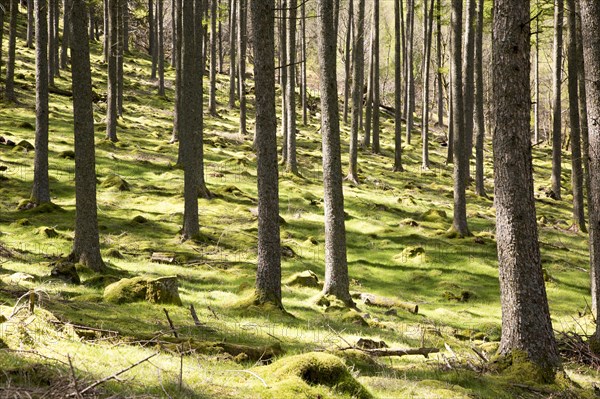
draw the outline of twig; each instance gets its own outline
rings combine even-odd
[[[101,379],[88,386],[79,393],[82,394],[96,387],[97,386],[117,377],[122,374],[130,370],[156,356],[158,352],[152,354],[145,358],[119,371],[111,375]],[[72,396],[74,395],[69,395]]]
[[[70,355],[69,353],[68,357],[68,361],[71,373],[71,376],[73,384],[75,391],[75,393],[74,393],[77,398],[82,398],[82,397],[79,391],[77,380],[74,370]]]
[[[216,319],[220,319],[219,318],[217,314],[212,307],[208,306],[207,307],[211,312]]]
[[[471,348],[483,361],[487,363],[489,360],[485,354],[475,347],[471,347]]]
[[[258,379],[263,383],[264,387],[268,388],[268,386],[264,379],[259,376],[255,373],[251,371],[247,370],[225,370],[225,372],[237,372],[250,374]]]
[[[163,310],[165,314],[171,330],[175,338],[178,338],[178,334],[170,317],[167,310],[164,307]]]
[[[194,307],[193,304],[190,304],[190,308],[189,309],[193,320],[195,325],[198,327],[203,327],[203,326],[198,317]]]

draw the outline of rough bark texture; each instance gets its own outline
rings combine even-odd
[[[209,114],[216,117],[216,81],[217,69],[216,71],[217,63],[217,22],[218,18],[217,7],[217,0],[210,0],[211,16],[210,55],[210,63],[209,94]]]
[[[53,56],[55,49],[56,43],[54,39],[55,33],[55,27],[54,23],[55,15],[55,10],[54,3],[59,0],[48,0],[48,20],[47,24],[48,34],[48,61],[47,63],[48,67],[47,71],[49,84],[50,86],[54,86],[54,79],[56,66],[54,61],[55,61]]]
[[[271,302],[281,306],[281,260],[279,214],[278,172],[277,157],[277,126],[275,106],[275,75],[274,0],[251,1],[251,17],[253,29],[253,42],[262,44],[254,47],[254,66],[256,101],[256,138],[257,162],[258,197],[258,254],[256,284],[256,296],[259,303]]]
[[[27,0],[27,29],[26,44],[28,48],[33,48],[34,36],[34,31],[35,33],[34,26],[35,22],[34,15],[34,0]],[[0,12],[0,16],[2,16],[2,12]]]
[[[571,160],[571,176],[573,199],[573,219],[581,231],[586,231],[586,226],[584,210],[584,204],[583,173],[581,147],[581,135],[579,111],[578,86],[578,62],[577,39],[575,0],[567,0],[568,20],[568,82],[569,104],[569,115],[571,139],[571,149],[572,153]]]
[[[67,69],[68,63],[69,62],[68,55],[68,49],[70,45],[70,23],[71,14],[70,10],[72,6],[72,0],[63,0],[63,34],[61,46],[60,61],[60,69]],[[85,22],[87,19],[87,14],[84,18]]]
[[[279,30],[278,34],[279,38],[279,75],[281,95],[281,124],[282,146],[282,162],[284,165],[287,161],[287,102],[286,104],[287,96],[285,95],[287,88],[287,73],[288,69],[284,66],[287,65],[287,46],[286,44],[287,38],[286,34],[287,30],[287,0],[279,0],[279,6],[280,12],[279,17]]]
[[[442,128],[444,125],[444,113],[443,90],[443,60],[442,37],[441,7],[441,0],[437,0],[436,5],[436,50],[437,80],[437,106],[438,120],[437,124]]]
[[[230,3],[230,68],[229,72],[230,74],[229,102],[228,104],[229,108],[235,108],[235,94],[236,90],[235,86],[236,66],[236,38],[237,40],[236,31],[236,22],[237,6],[238,0],[231,0]]]
[[[307,127],[308,121],[308,114],[307,91],[307,51],[306,28],[306,2],[303,1],[301,5],[301,22],[302,26],[301,30],[302,40],[301,47],[302,45],[302,68],[301,72],[302,74],[301,78],[302,84],[301,96],[302,106],[302,111],[303,125]]]
[[[380,99],[380,53],[379,55],[380,29],[379,27],[380,23],[380,0],[374,0],[373,7],[374,34],[373,47],[373,83],[372,81],[373,89],[373,118],[372,141],[373,139],[372,147],[373,153],[378,154],[380,153],[380,121],[379,117]]]
[[[405,83],[406,81],[406,98],[405,102],[406,114],[406,141],[409,146],[411,143],[411,136],[414,123],[415,94],[414,71],[414,9],[415,7],[414,0],[407,0],[406,41],[406,60],[407,66]]]
[[[580,0],[582,24],[583,46],[585,65],[585,83],[588,115],[589,127],[589,161],[590,165],[589,208],[590,252],[592,311],[597,320],[600,313],[600,181],[600,124],[596,121],[600,120],[600,4],[595,0]],[[596,323],[595,339],[600,339],[600,323]]]
[[[157,58],[156,45],[157,47],[156,38],[156,28],[155,9],[153,0],[148,0],[148,34],[149,50],[149,54],[152,58],[151,75],[152,80],[156,79],[157,67]]]
[[[477,5],[477,22],[475,36],[475,107],[474,111],[475,127],[476,172],[475,176],[476,190],[476,194],[480,196],[487,197],[484,184],[484,147],[485,131],[484,98],[483,67],[483,34],[484,16],[483,12],[484,8],[484,0],[478,0]]]
[[[563,0],[555,0],[554,31],[554,39],[553,94],[553,106],[552,153],[552,163],[551,186],[552,196],[556,199],[561,199],[561,149],[562,151],[561,112],[562,108],[561,103],[562,56],[563,38],[562,32],[563,28],[563,22],[564,4]]]
[[[500,349],[501,355],[524,351],[530,360],[547,372],[548,378],[552,379],[554,370],[561,365],[552,328],[541,266],[533,189],[532,162],[530,135],[530,47],[529,40],[530,30],[528,22],[524,25],[522,21],[529,21],[529,3],[518,0],[496,0],[493,31],[494,39],[492,67],[493,75],[493,107],[495,130],[493,142],[494,148],[496,220],[502,314],[502,335]]]
[[[48,88],[49,84],[48,77],[48,4],[46,0],[35,0],[36,48],[36,110],[35,143],[34,175],[31,199],[35,204],[50,202],[49,178],[48,173],[48,137],[49,121]]]
[[[72,81],[74,125],[75,172],[76,207],[75,230],[72,254],[73,260],[83,264],[95,271],[101,271],[105,266],[101,258],[97,218],[94,128],[89,42],[86,23],[87,19],[87,8],[85,0],[72,0],[67,10],[68,20],[72,22],[71,29],[65,26],[65,33],[71,30],[73,39],[70,44],[72,57]]]
[[[402,92],[401,88],[402,84],[401,42],[401,18],[400,1],[394,1],[394,34],[395,38],[394,49],[394,61],[395,65],[394,88],[395,88],[394,99],[395,104],[394,115],[394,172],[401,172],[404,170],[402,164],[402,109]]]
[[[158,54],[158,78],[159,82],[158,87],[158,93],[161,97],[165,95],[164,68],[164,31],[163,8],[163,0],[157,0],[157,21],[156,28],[158,32],[157,50]]]
[[[451,85],[452,95],[452,113],[453,135],[452,139],[453,143],[453,159],[454,169],[453,173],[454,179],[454,206],[452,230],[462,236],[470,235],[467,223],[466,212],[466,183],[467,169],[465,153],[466,139],[464,129],[463,95],[462,72],[462,54],[461,50],[462,34],[462,0],[452,0],[452,14],[451,19],[452,39],[452,67],[451,71],[452,77]]]
[[[424,22],[425,34],[424,54],[423,77],[422,129],[422,169],[425,170],[429,169],[429,92],[431,53],[432,40],[433,20],[434,0],[431,0],[431,4],[429,10],[425,1],[424,8],[425,14],[427,17]]]
[[[120,118],[123,114],[124,70],[124,21],[123,17],[125,13],[125,0],[118,0],[117,27],[117,114]],[[157,55],[158,53],[158,45],[157,47]]]
[[[321,79],[320,80],[322,123],[324,198],[325,228],[325,279],[323,293],[327,295],[333,295],[348,304],[352,304],[349,288],[348,268],[346,254],[346,240],[344,216],[344,202],[342,186],[341,156],[339,126],[338,94],[336,76],[336,40],[333,27],[333,0],[318,0],[318,27],[319,45],[318,53]],[[364,0],[361,0],[362,8],[364,13]]]
[[[175,35],[175,69],[176,73],[175,84],[174,107],[173,129],[171,143],[176,143],[179,139],[179,119],[181,99],[181,67],[182,45],[181,33],[182,27],[182,15],[181,11],[182,7],[182,0],[175,0],[176,6],[176,11],[175,24],[176,28]],[[178,164],[180,164],[181,156],[181,145],[178,148]]]
[[[288,0],[288,26],[286,35],[287,55],[287,81],[285,93],[286,99],[286,122],[287,149],[286,170],[291,173],[298,174],[297,160],[296,155],[296,103],[295,99],[296,77],[296,44],[297,0]]]
[[[17,26],[18,10],[18,0],[10,0],[10,17],[9,34],[8,55],[6,71],[5,90],[5,96],[8,101],[12,102],[16,102],[16,97],[14,85],[14,74],[15,68],[16,46]]]
[[[344,99],[343,120],[346,125],[348,122],[349,103],[351,83],[350,76],[353,56],[352,55],[352,46],[351,48],[353,29],[353,8],[354,0],[350,0],[348,3],[347,12],[347,27],[345,39],[345,61],[344,65],[345,69],[344,90]]]
[[[364,30],[365,8],[365,0],[359,0],[354,29],[356,33],[354,44],[353,71],[352,109],[351,124],[351,131],[349,155],[349,173],[347,179],[358,184],[358,135],[359,131],[363,97],[364,71]]]
[[[245,82],[246,68],[247,36],[247,0],[239,0],[238,17],[239,28],[238,29],[238,43],[239,47],[238,68],[239,102],[240,108],[239,133],[244,136],[247,134],[247,125],[246,86]]]
[[[470,175],[470,160],[472,155],[474,124],[473,116],[474,110],[475,89],[474,74],[474,42],[475,36],[474,25],[476,0],[467,0],[466,5],[466,18],[464,36],[463,77],[463,92],[464,138],[465,144],[464,153],[466,170],[464,176],[468,186]]]
[[[107,105],[106,128],[106,139],[114,142],[118,141],[117,134],[118,76],[118,26],[119,0],[108,0],[108,5],[109,17],[108,26],[109,46],[107,84]]]

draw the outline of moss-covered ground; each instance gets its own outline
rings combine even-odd
[[[382,113],[382,154],[359,151],[361,185],[344,184],[351,291],[370,293],[420,305],[418,314],[357,303],[359,318],[326,311],[316,303],[319,287],[283,286],[283,304],[288,313],[235,306],[251,295],[256,267],[257,222],[250,209],[256,207],[256,159],[251,146],[252,135],[238,135],[238,112],[227,108],[228,76],[218,75],[219,117],[204,117],[205,170],[208,186],[216,198],[199,200],[202,240],[181,242],[183,173],[176,165],[178,144],[169,144],[172,128],[174,70],[167,70],[167,98],[158,97],[156,83],[150,80],[150,64],[146,56],[135,51],[126,57],[124,116],[118,122],[118,144],[104,141],[106,103],[95,103],[99,222],[102,253],[113,277],[99,281],[92,272],[79,268],[82,285],[67,284],[50,277],[50,262],[70,252],[74,231],[74,163],[67,151],[73,150],[72,104],[69,96],[50,95],[50,168],[52,201],[63,209],[46,213],[17,209],[22,200],[29,198],[33,174],[33,150],[0,146],[0,194],[0,314],[9,317],[19,297],[35,289],[36,308],[32,316],[24,310],[0,325],[0,338],[9,348],[0,350],[0,389],[28,389],[32,394],[52,390],[81,389],[158,351],[159,355],[94,389],[98,396],[221,398],[333,398],[372,395],[379,398],[448,397],[537,397],[554,392],[567,398],[593,394],[592,384],[600,378],[599,372],[567,362],[564,370],[574,384],[539,387],[490,371],[472,348],[491,358],[496,348],[501,328],[493,201],[475,196],[471,185],[467,194],[470,229],[475,236],[461,239],[447,237],[452,215],[452,167],[445,164],[446,148],[433,140],[431,147],[432,170],[420,170],[420,142],[416,130],[411,145],[404,145],[404,173],[393,173],[393,121]],[[571,228],[570,168],[566,151],[563,174],[565,193],[563,201],[546,200],[543,191],[550,179],[550,147],[534,146],[534,169],[542,258],[554,329],[591,332],[593,321],[585,307],[589,289],[587,235]],[[282,244],[287,247],[282,266],[283,279],[310,269],[322,280],[324,274],[322,182],[318,109],[313,109],[308,125],[299,124],[298,155],[301,176],[280,173],[280,206],[282,219]],[[34,143],[34,54],[19,38],[16,79],[19,104],[0,103],[0,137]],[[178,276],[183,307],[138,303],[118,305],[102,301],[103,287],[119,278],[138,276]],[[414,356],[373,359],[358,351],[335,352],[362,337],[385,341],[389,347],[437,347],[442,351],[427,358]],[[222,342],[259,347],[277,346],[277,368],[262,365],[259,357],[227,354],[211,345]],[[334,358],[316,355],[307,359],[292,358],[290,364],[314,363],[327,377],[303,378],[302,371],[286,369],[286,356],[330,350],[342,358],[351,374],[341,372]],[[105,72],[99,43],[92,43],[94,88],[99,95],[105,93]],[[175,252],[176,264],[163,264],[150,261],[152,252]],[[493,194],[491,152],[487,143],[486,189]],[[343,162],[347,171],[348,127],[342,124]],[[70,91],[70,73],[62,70],[57,87]],[[179,339],[173,339],[163,307],[179,330]],[[254,132],[252,94],[249,98],[248,132]],[[202,327],[195,327],[188,306],[193,304]],[[328,370],[339,377],[342,385],[328,383]],[[107,331],[75,329],[68,323]],[[443,136],[443,130],[432,127],[434,136]]]

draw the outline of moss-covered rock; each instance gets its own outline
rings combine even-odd
[[[170,276],[168,277],[155,278],[149,277],[136,277],[128,279],[122,279],[114,283],[107,286],[104,291],[104,297],[105,301],[119,304],[143,301],[147,301],[152,303],[171,304],[181,306],[182,304],[178,291],[178,281],[176,276]]]
[[[34,150],[34,146],[29,142],[25,140],[22,140],[17,143],[17,147],[20,147],[28,151]]]
[[[419,256],[425,255],[425,251],[423,247],[417,246],[410,246],[408,247],[407,247],[403,250],[402,255],[404,258],[408,258],[410,259],[415,258]]]
[[[447,213],[443,210],[435,209],[430,209],[426,211],[421,215],[421,219],[425,221],[436,222],[445,221],[447,217]]]
[[[133,223],[140,224],[144,224],[148,222],[148,219],[141,215],[136,215],[132,220]]]
[[[36,232],[36,234],[41,235],[47,238],[55,238],[59,237],[59,233],[53,228],[45,226],[41,226],[43,227],[38,228]]]
[[[54,264],[50,274],[52,277],[57,278],[67,283],[74,284],[80,284],[81,281],[74,263],[65,260],[61,260]]]
[[[317,275],[313,271],[309,270],[304,271],[299,273],[296,273],[289,277],[285,282],[286,285],[296,286],[311,287],[320,287],[319,279]]]
[[[110,174],[104,179],[100,185],[103,188],[111,189],[115,189],[119,191],[129,191],[130,187],[129,183],[118,175],[114,174]]]
[[[59,158],[68,159],[72,160],[75,159],[75,152],[72,150],[68,150],[64,151],[63,150],[60,154],[59,152]]]
[[[106,253],[106,257],[110,258],[119,259],[124,259],[124,256],[118,249],[114,248],[110,248]]]
[[[352,375],[341,359],[332,354],[311,352],[304,354],[283,358],[268,366],[260,367],[256,369],[258,374],[268,376],[269,380],[281,385],[298,384],[298,392],[304,391],[301,387],[320,385],[327,386],[340,393],[359,399],[370,399],[373,397]]]
[[[82,284],[87,287],[99,288],[103,288],[120,280],[118,277],[111,275],[96,275],[92,277],[87,279]]]
[[[11,226],[17,227],[30,226],[31,224],[31,223],[28,219],[24,218],[20,219],[19,219],[11,224]]]

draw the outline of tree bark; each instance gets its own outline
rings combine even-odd
[[[425,39],[424,44],[423,78],[422,113],[422,170],[429,170],[429,96],[429,92],[431,53],[434,4],[435,0],[431,0],[430,8],[428,9],[426,1],[424,3],[424,15],[427,16],[424,20]]]
[[[518,0],[496,0],[493,30],[494,41],[492,66],[493,76],[493,109],[494,133],[495,196],[498,257],[502,312],[502,333],[500,353],[508,355],[516,351],[525,352],[531,362],[539,366],[548,380],[553,379],[555,370],[561,365],[551,323],[540,258],[534,196],[530,134],[530,28],[529,24],[530,16],[529,3]]]
[[[27,29],[26,46],[29,48],[33,48],[34,36],[35,35],[34,30],[34,26],[35,22],[34,17],[34,0],[27,0]]]
[[[124,72],[124,28],[125,0],[118,0],[117,25],[117,101],[117,113],[118,117],[122,117],[123,113]],[[156,49],[158,55],[158,45]]]
[[[302,103],[302,111],[303,125],[307,127],[308,121],[308,114],[307,91],[307,52],[306,29],[306,2],[302,0],[301,9],[301,16],[302,30],[301,34],[302,36],[301,40],[302,52],[302,71],[301,69],[302,77],[301,76],[302,85],[301,97]]]
[[[238,43],[239,47],[238,68],[239,102],[240,108],[239,131],[242,136],[247,135],[247,125],[246,86],[245,82],[246,68],[247,36],[247,0],[239,0],[238,13],[238,21],[239,25],[238,32]]]
[[[93,111],[89,40],[87,29],[87,16],[88,10],[85,0],[72,0],[64,12],[70,16],[65,19],[73,23],[65,26],[64,32],[72,31],[72,39],[70,43],[72,58],[72,81],[74,125],[75,172],[76,207],[75,228],[75,234],[71,256],[73,260],[80,263],[97,272],[102,271],[105,267],[101,257],[97,219],[94,125]]]
[[[236,89],[235,85],[236,67],[236,37],[237,39],[236,30],[236,25],[237,6],[238,0],[230,0],[230,44],[230,80],[229,97],[229,101],[228,105],[230,109],[235,108],[235,95]]]
[[[465,159],[464,163],[466,168],[464,176],[467,185],[469,184],[470,174],[470,162],[472,155],[474,124],[473,116],[474,112],[474,101],[475,95],[474,91],[475,87],[474,80],[474,42],[475,36],[474,25],[476,0],[467,0],[466,5],[466,18],[464,36],[464,49],[462,77],[463,79],[463,88],[464,142],[465,140],[464,155]]]
[[[395,89],[394,98],[395,103],[394,116],[394,170],[396,172],[400,172],[404,171],[402,164],[402,103],[402,92],[401,88],[402,84],[401,42],[401,17],[402,19],[400,4],[402,0],[394,1],[394,34],[395,38],[394,43],[394,49],[395,81],[394,85]]]
[[[371,143],[371,134],[373,115],[373,54],[374,32],[374,25],[371,28],[369,43],[370,51],[368,57],[368,70],[366,76],[367,81],[366,84],[367,87],[365,103],[364,102],[365,112],[364,134],[362,144],[362,148],[367,149]]]
[[[275,106],[275,77],[274,0],[250,1],[253,32],[253,42],[261,44],[253,46],[255,63],[256,121],[257,176],[258,186],[258,254],[256,284],[256,298],[259,303],[271,302],[281,307],[281,262],[279,210],[278,175],[277,152],[277,124]]]
[[[217,0],[210,0],[211,12],[211,16],[210,55],[210,67],[209,90],[209,112],[211,116],[217,116],[216,107],[216,78],[217,72],[216,68],[217,62],[217,22],[218,18],[217,7]]]
[[[14,84],[15,61],[16,55],[16,41],[18,17],[18,8],[19,0],[10,0],[10,15],[9,36],[8,55],[6,71],[5,88],[5,97],[10,102],[17,102],[15,91]]]
[[[60,66],[63,70],[67,69],[69,60],[68,55],[68,49],[70,45],[70,28],[69,30],[70,22],[71,12],[69,12],[73,0],[63,0],[63,32],[61,52],[60,55]],[[82,20],[86,21],[87,26],[87,16]]]
[[[411,136],[414,123],[415,93],[414,70],[414,9],[415,7],[414,0],[407,0],[406,43],[406,60],[407,66],[405,83],[406,81],[406,98],[405,102],[406,112],[406,141],[409,146],[411,143]]]
[[[356,33],[354,45],[353,70],[352,85],[353,83],[352,100],[351,135],[350,139],[349,160],[349,171],[347,179],[358,185],[358,137],[359,131],[363,97],[364,73],[364,36],[365,0],[359,0],[354,29]]]
[[[380,0],[374,0],[373,7],[374,32],[373,51],[373,80],[372,84],[373,90],[373,110],[372,149],[374,154],[380,154],[380,125],[379,112],[381,99],[380,98],[380,48]]]
[[[118,59],[118,26],[119,0],[107,0],[109,12],[108,31],[108,43],[109,47],[107,85],[107,106],[106,129],[106,139],[114,142],[118,141],[117,134],[117,121],[118,85]]]
[[[36,78],[36,109],[35,142],[34,174],[31,201],[37,205],[50,202],[50,195],[48,169],[48,141],[49,119],[48,90],[49,85],[48,62],[48,4],[47,0],[35,0]]]
[[[443,66],[442,32],[441,12],[441,0],[437,0],[436,7],[436,50],[437,80],[437,100],[438,126],[443,127],[444,125],[444,109],[443,86],[443,74],[442,70]]]
[[[338,95],[336,73],[336,39],[333,27],[333,0],[318,0],[317,4],[319,48],[318,49],[320,80],[322,118],[323,176],[324,184],[325,242],[325,278],[323,294],[335,296],[349,305],[353,304],[349,291],[349,282],[346,252],[346,239],[344,215],[344,202],[342,186],[341,153],[340,145]],[[364,15],[364,0],[360,0],[358,21],[362,22]],[[363,32],[361,27],[357,32]]]
[[[484,151],[485,129],[484,100],[483,65],[483,48],[484,0],[478,0],[476,13],[477,17],[477,23],[475,35],[475,108],[474,117],[475,121],[476,153],[476,174],[475,178],[476,186],[476,194],[483,197],[487,197],[484,184]]]
[[[286,43],[287,41],[287,0],[279,0],[280,9],[279,30],[279,70],[280,80],[281,102],[281,124],[282,146],[282,163],[287,164],[287,152],[288,148],[287,143],[287,98],[286,94],[287,86],[287,76],[288,68],[285,66],[288,64],[287,47]]]
[[[351,81],[350,76],[353,57],[352,46],[353,40],[353,13],[354,15],[353,8],[354,0],[348,0],[347,27],[345,41],[345,61],[344,65],[345,67],[344,90],[344,99],[343,120],[346,125],[348,122],[349,101],[350,95]]]
[[[163,0],[157,0],[157,21],[156,28],[158,32],[158,39],[157,43],[158,51],[158,78],[159,82],[158,87],[158,96],[165,96],[164,68],[164,29],[163,6]]]
[[[148,32],[149,54],[151,57],[152,62],[151,67],[151,78],[152,80],[156,79],[157,68],[156,37],[156,27],[155,23],[156,21],[154,13],[154,0],[148,0]]]
[[[563,38],[562,32],[563,28],[563,22],[564,4],[563,0],[555,0],[554,23],[554,56],[553,85],[553,119],[552,142],[552,162],[551,189],[553,198],[561,200],[561,173],[562,169],[561,162],[562,139],[561,126],[561,112],[562,108],[561,103],[562,56]]]

